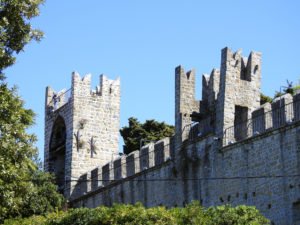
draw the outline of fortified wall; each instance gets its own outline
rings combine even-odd
[[[273,100],[273,102],[260,105],[261,54],[257,52],[251,52],[248,58],[242,57],[241,52],[233,52],[227,48],[223,48],[221,56],[221,64],[220,69],[213,69],[210,75],[204,74],[202,80],[202,101],[195,100],[195,82],[196,76],[193,70],[187,72],[179,65],[175,70],[175,135],[148,145],[128,155],[117,156],[115,149],[110,152],[114,157],[107,159],[101,151],[93,164],[90,159],[82,157],[76,162],[65,160],[65,167],[76,168],[75,162],[90,166],[77,172],[72,183],[72,193],[69,197],[70,203],[73,207],[95,207],[101,205],[111,205],[115,203],[132,203],[141,202],[148,207],[162,205],[167,207],[178,206],[183,206],[193,200],[199,200],[203,206],[207,206],[227,204],[238,205],[243,204],[256,206],[262,213],[276,224],[300,224],[300,94],[293,95],[286,94]],[[51,118],[59,118],[73,110],[71,106],[67,106],[75,99],[74,95],[69,102],[60,108],[52,109]],[[72,154],[77,160],[76,143],[73,130],[69,135],[73,137]],[[53,154],[51,146],[46,157]],[[70,183],[66,175],[65,183]],[[57,131],[54,125],[52,133]],[[93,93],[87,91],[85,96]],[[89,113],[85,109],[82,113]],[[46,137],[50,137],[46,130]]]
[[[81,78],[79,74],[74,72],[72,75],[72,89],[56,92],[49,87],[46,88],[45,123],[45,156],[44,160],[45,170],[54,173],[60,190],[68,199],[74,195],[73,190],[79,177],[87,171],[91,170],[97,166],[101,166],[112,160],[118,156],[118,152],[120,115],[120,80],[110,80],[105,76],[101,74],[99,85],[95,90],[91,91],[91,74]]]

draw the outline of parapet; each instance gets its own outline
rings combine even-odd
[[[270,103],[266,103],[262,105],[258,108],[252,112],[252,117],[248,120],[241,123],[225,129],[223,136],[223,145],[227,145],[252,137],[265,133],[265,132],[274,130],[278,128],[284,127],[300,121],[300,93],[293,96],[289,94],[285,94],[276,98]]]
[[[122,156],[118,158],[113,161],[114,173],[114,178],[115,180],[119,180],[123,179],[127,176],[126,165],[126,157],[124,156]]]
[[[155,167],[161,165],[166,162],[171,160],[172,154],[173,138],[165,138],[155,143],[151,143],[147,145],[142,147],[140,151],[135,151],[126,156],[123,155],[113,161],[106,164],[102,167],[98,167],[89,172],[82,175],[78,181],[76,192],[76,198],[88,192],[103,188],[115,182],[118,182],[130,177],[135,176],[142,172]]]
[[[88,96],[86,95],[90,94],[91,82],[91,74],[84,75],[82,79],[79,74],[80,73],[74,72],[72,74],[72,90],[74,95],[79,95]]]
[[[153,167],[155,165],[154,162],[154,145],[155,144],[151,143],[147,145],[142,147],[140,151],[140,166],[141,170],[147,170],[149,168]]]
[[[97,86],[95,90],[91,90],[91,75],[89,74],[85,75],[82,79],[80,76],[77,72],[73,72],[72,79],[72,88],[74,95],[85,96],[91,95],[96,96],[119,96],[120,94],[120,78],[115,79],[117,80],[112,80],[108,79],[104,74],[100,75],[100,79],[99,86]]]
[[[70,89],[63,89],[57,92],[50,87],[46,87],[46,97],[45,101],[47,109],[51,109],[51,111],[55,111],[63,106],[71,100],[80,97],[98,96],[103,98],[106,97],[113,97],[116,99],[120,99],[120,78],[113,80],[108,79],[105,75],[100,75],[100,85],[97,86],[95,90],[91,90],[91,74],[88,74],[82,77],[76,72],[72,72],[72,85]]]
[[[273,127],[276,128],[283,126],[286,122],[292,122],[293,118],[293,109],[292,107],[293,97],[289,94],[288,93],[274,99],[271,105],[272,111],[272,113]]]
[[[126,165],[127,176],[132,176],[137,173],[140,172],[139,153],[141,153],[137,150],[132,152],[126,157]]]
[[[71,97],[71,91],[72,90],[68,89],[69,90],[63,89],[57,92],[52,89],[52,88],[48,86],[46,89],[45,100],[46,105],[45,103],[46,113],[49,109],[50,112],[52,112],[60,108],[70,101]]]
[[[213,111],[216,103],[219,91],[220,79],[220,70],[218,69],[213,69],[210,74],[211,75],[205,74],[203,74],[202,79],[202,95],[201,108],[201,113],[205,113]]]
[[[188,113],[192,111],[198,111],[199,109],[199,101],[196,101],[195,96],[195,70],[190,70],[187,72],[185,72],[182,66],[179,66],[175,68],[175,88],[176,94],[175,92],[176,98],[176,112],[181,113]]]
[[[100,86],[97,86],[96,91],[96,93],[98,93],[102,96],[108,96],[115,95],[119,95],[120,87],[120,78],[115,79],[117,80],[112,80],[108,79],[104,74],[100,75]]]
[[[248,57],[248,58],[242,56],[242,52],[243,51],[239,50],[235,52],[231,52],[233,51],[227,47],[225,47],[222,51],[221,63],[221,67],[225,67],[227,68],[223,71],[225,72],[226,71],[230,68],[235,71],[235,76],[240,76],[235,79],[240,78],[241,80],[250,81],[256,80],[256,77],[260,77],[261,71],[261,53],[252,51]]]
[[[259,134],[273,127],[271,120],[272,121],[269,113],[267,113],[271,111],[271,104],[268,102],[262,105],[257,109],[252,112],[252,116],[253,132],[255,134]]]

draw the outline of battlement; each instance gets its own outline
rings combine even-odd
[[[96,93],[98,93],[102,96],[107,96],[111,95],[118,94],[120,90],[120,78],[115,79],[117,80],[112,80],[108,79],[104,74],[100,75],[100,86],[97,86],[96,91]]]
[[[262,105],[258,108],[252,112],[251,118],[224,130],[223,141],[224,146],[253,137],[278,128],[293,124],[294,123],[300,121],[300,93],[293,96],[289,94],[284,95],[276,98],[270,103],[266,103]]]
[[[112,80],[108,79],[104,74],[100,75],[99,84],[96,88],[95,90],[91,90],[91,75],[89,74],[86,75],[81,78],[79,74],[77,72],[73,72],[72,75],[72,88],[74,95],[82,96],[86,96],[90,95],[95,96],[100,96],[104,97],[115,96],[115,97],[119,95],[120,87],[120,78],[115,79],[117,80]]]
[[[46,105],[46,109],[51,110],[49,111],[54,111],[60,108],[70,101],[71,97],[71,91],[72,90],[68,89],[69,90],[63,89],[57,92],[50,87],[48,86],[46,89],[45,101]]]
[[[108,79],[104,74],[100,75],[100,85],[97,86],[95,90],[91,90],[91,74],[88,74],[82,77],[76,72],[72,72],[72,87],[69,89],[63,89],[57,92],[52,89],[49,85],[46,89],[46,98],[45,100],[46,106],[50,111],[54,111],[58,109],[63,106],[75,97],[99,96],[104,97],[113,97],[118,98],[120,94],[120,78],[113,80]]]
[[[179,66],[175,68],[175,76],[176,82],[175,87],[176,93],[175,93],[178,98],[176,98],[176,111],[181,113],[185,113],[190,111],[190,108],[199,110],[199,103],[195,98],[195,85],[196,79],[195,74],[195,70],[190,70],[187,72],[185,72],[183,66]]]
[[[194,70],[185,72],[182,66],[175,67],[175,136],[151,143],[127,155],[118,156],[119,120],[119,79],[113,81],[102,75],[96,90],[91,91],[91,79],[89,75],[82,78],[74,72],[72,80],[71,98],[64,102],[51,115],[46,115],[45,132],[45,168],[56,168],[48,171],[54,172],[58,185],[70,202],[71,207],[96,207],[102,205],[110,206],[115,203],[132,204],[140,202],[147,207],[162,205],[167,207],[182,206],[197,199],[205,207],[223,204],[241,205],[246,204],[255,205],[264,215],[277,224],[297,224],[299,212],[299,171],[300,93],[293,96],[286,94],[274,99],[271,103],[260,105],[261,53],[252,51],[248,57],[243,57],[240,50],[235,52],[226,47],[221,52],[220,69],[214,69],[208,74],[202,75],[202,101],[195,100],[195,88],[196,74]],[[46,105],[50,103],[55,93],[51,88],[47,88]],[[58,94],[64,96],[64,90]]]
[[[260,76],[261,68],[261,53],[259,52],[254,52],[252,51],[248,57],[243,57],[242,55],[242,51],[240,50],[234,52],[226,46],[222,51],[221,67],[224,66],[228,69],[230,68],[236,72],[232,74],[238,81],[238,79],[248,81],[257,80],[256,76]]]
[[[220,69],[213,69],[210,74],[203,74],[202,79],[202,99],[200,102],[195,100],[195,71],[185,73],[183,68],[179,65],[175,70],[175,84],[176,92],[175,109],[177,145],[191,136],[203,136],[209,133],[212,133],[221,138],[225,129],[250,118],[253,111],[260,106],[260,100],[261,60],[261,53],[257,52],[251,52],[248,57],[243,57],[241,50],[234,52],[227,47],[221,50],[221,65]],[[188,131],[192,130],[192,134]],[[193,121],[198,123],[192,123]]]
[[[202,79],[202,93],[201,110],[200,112],[204,113],[213,111],[217,100],[218,92],[219,94],[220,76],[220,70],[218,69],[213,69],[210,74],[210,75],[207,74],[203,74]]]
[[[80,176],[78,183],[75,188],[74,193],[76,193],[74,196],[75,198],[96,190],[99,189],[104,188],[112,183],[121,181],[131,177],[136,176],[143,172],[160,165],[171,160],[172,160],[172,138],[165,138],[155,143],[151,143],[147,145],[142,147],[140,151],[139,150],[132,152],[127,156],[123,155],[108,163],[101,167],[98,167]]]

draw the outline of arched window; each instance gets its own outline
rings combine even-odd
[[[61,193],[63,193],[64,189],[65,181],[65,166],[66,144],[66,128],[65,123],[63,118],[59,116],[56,120],[53,126],[51,136],[49,150],[49,172],[51,172],[55,174],[57,184]]]

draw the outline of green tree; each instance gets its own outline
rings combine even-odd
[[[268,102],[271,103],[273,99],[272,98],[268,96],[263,94],[262,92],[260,95],[260,105],[262,105]]]
[[[0,224],[6,218],[21,216],[29,216],[33,214],[40,214],[52,211],[57,207],[62,206],[62,196],[56,192],[56,186],[52,183],[53,177],[43,172],[38,170],[38,165],[34,159],[37,157],[37,150],[34,146],[36,139],[34,135],[27,133],[27,129],[34,123],[34,114],[32,110],[24,109],[23,102],[17,94],[15,88],[10,89],[3,81],[0,85]]]
[[[173,135],[174,133],[174,126],[166,124],[166,123],[153,120],[147,120],[143,123],[140,123],[137,118],[131,117],[128,119],[129,125],[124,127],[120,130],[120,133],[124,140],[125,145],[123,146],[125,154],[129,154],[131,152],[139,149],[140,147],[140,143],[144,144],[150,141],[157,141],[165,137],[169,137]]]
[[[1,0],[0,3],[0,78],[3,79],[4,77],[2,70],[10,66],[15,63],[15,58],[14,54],[17,54],[23,50],[24,46],[28,43],[33,39],[39,41],[44,34],[39,30],[31,28],[30,20],[35,17],[39,15],[39,7],[45,0]]]

